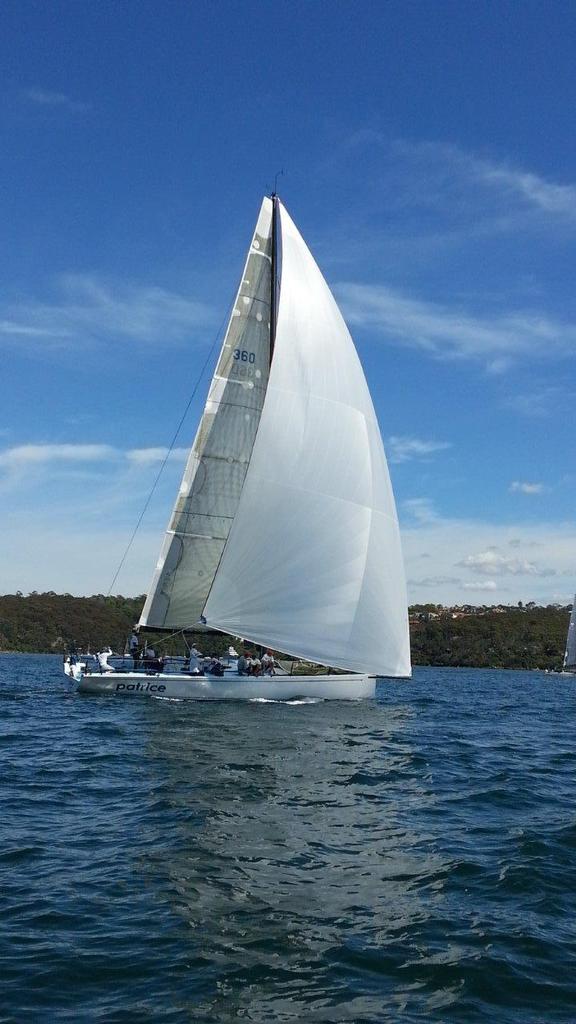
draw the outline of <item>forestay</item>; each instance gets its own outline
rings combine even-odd
[[[406,594],[396,511],[380,433],[368,388],[353,342],[334,299],[315,262],[287,212],[281,205],[282,274],[274,354],[264,408],[239,506],[204,612],[209,625],[312,661],[356,671],[393,676],[409,676],[410,665]]]
[[[199,620],[237,508],[264,401],[270,364],[271,239],[272,205],[270,199],[264,199],[237,296],[203,414],[190,454],[140,623],[145,626],[179,628],[194,626]]]

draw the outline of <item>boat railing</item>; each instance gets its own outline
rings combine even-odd
[[[88,675],[105,675],[109,672],[130,673],[134,672],[155,675],[160,673],[167,674],[203,674],[212,659],[208,657],[204,658],[194,659],[192,665],[189,656],[167,655],[160,657],[139,657],[135,658],[129,654],[106,654],[105,658],[98,654],[75,654],[74,661],[83,665],[83,674]],[[225,670],[231,671],[236,669],[236,659],[228,656],[223,656],[218,659]]]

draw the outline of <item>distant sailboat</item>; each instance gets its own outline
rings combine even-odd
[[[575,595],[572,607],[566,642],[566,647],[564,656],[563,667],[563,672],[576,672],[576,595]]]
[[[375,695],[375,676],[406,677],[411,673],[406,593],[397,515],[381,437],[368,387],[351,337],[328,286],[286,209],[275,195],[263,201],[231,317],[140,621],[140,629],[175,632],[205,626],[310,662],[343,670],[345,674],[243,677],[230,670],[222,677],[185,675],[165,671],[154,676],[140,672],[76,673],[82,691],[161,694],[205,699],[310,696],[353,699]]]

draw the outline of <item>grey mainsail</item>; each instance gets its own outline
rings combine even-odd
[[[140,622],[141,626],[176,629],[196,626],[200,618],[218,566],[239,501],[258,426],[266,392],[270,363],[271,268],[272,242],[272,201],[266,197],[262,204],[236,299],[202,417],[189,457]]]

